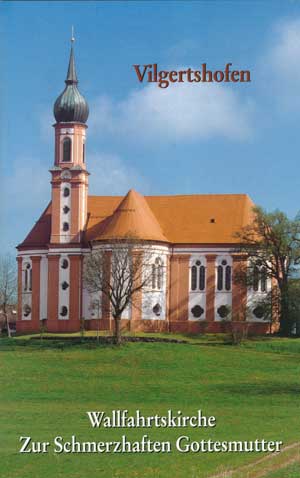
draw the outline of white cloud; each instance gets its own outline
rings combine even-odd
[[[296,18],[282,21],[276,25],[272,32],[270,43],[266,51],[261,60],[263,70],[266,84],[268,89],[276,99],[279,104],[289,109],[299,108],[300,102],[299,94],[300,74],[300,18]]]
[[[0,238],[0,244],[3,250],[14,250],[14,246],[23,240],[40,216],[51,199],[51,177],[48,171],[50,165],[33,157],[23,157],[16,160],[11,164],[10,174],[5,176],[4,186],[1,190],[0,198],[3,209],[0,223],[2,234]],[[99,154],[89,154],[87,158],[88,168],[91,173],[90,180],[89,194],[100,195],[122,195],[127,193],[129,189],[134,188],[143,194],[149,191],[147,183],[132,167],[127,167],[120,157],[113,154],[101,153]]]
[[[118,102],[106,96],[101,96],[91,105],[90,130],[91,134],[107,133],[121,137],[128,137],[132,140],[165,141],[191,141],[204,138],[217,137],[223,137],[233,140],[243,140],[251,135],[251,119],[254,105],[249,101],[242,100],[238,92],[227,86],[212,83],[208,84],[198,83],[192,84],[187,83],[183,84],[173,84],[163,90],[156,85],[148,85],[142,89],[133,91],[123,100]]]
[[[5,204],[4,210],[10,216],[28,216],[35,220],[37,220],[43,209],[51,199],[51,176],[49,172],[50,164],[45,163],[35,158],[24,158],[16,160],[11,166],[10,174],[5,177],[4,186],[1,191],[1,195]],[[148,185],[146,181],[135,169],[126,165],[119,156],[113,154],[103,153],[97,154],[89,154],[87,158],[87,163],[88,169],[91,174],[89,178],[89,194],[100,195],[110,195],[125,194],[131,187],[135,188],[143,193],[148,189]]]
[[[134,168],[130,167],[123,162],[119,156],[114,154],[105,153],[93,154],[94,153],[88,155],[87,161],[88,163],[88,169],[91,173],[89,180],[89,193],[95,195],[123,195],[127,193],[129,189],[133,188],[144,194],[149,190],[147,182]]]

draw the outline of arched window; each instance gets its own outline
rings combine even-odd
[[[64,197],[68,197],[70,194],[70,189],[68,187],[64,187],[63,194]]]
[[[32,291],[32,268],[30,263],[26,263],[25,265],[24,274],[24,291]]]
[[[217,269],[217,288],[219,291],[223,290],[223,269],[222,265],[219,265]]]
[[[194,291],[197,289],[197,268],[194,264],[191,269],[191,290]]]
[[[224,291],[224,290],[228,292],[231,291],[232,273],[232,269],[231,265],[228,264],[227,260],[223,259],[217,268],[217,290],[220,291]]]
[[[156,268],[155,264],[152,264],[152,289],[155,289],[156,287]]]
[[[255,266],[253,270],[253,289],[254,291],[258,291],[259,283],[259,270],[257,266]]]
[[[63,162],[71,162],[71,140],[69,137],[65,137],[63,141]]]
[[[191,291],[203,291],[205,288],[205,267],[200,260],[197,259],[193,264],[191,268],[191,282],[190,280],[191,286]]]
[[[28,289],[28,273],[27,268],[24,272],[24,291],[27,291]]]
[[[160,262],[157,267],[157,288],[160,290],[162,287],[163,275],[163,270],[161,262]]]
[[[68,222],[64,222],[63,225],[63,231],[66,232],[69,230],[69,223]]]
[[[256,292],[266,292],[267,290],[267,274],[266,269],[265,267],[258,264],[253,267],[253,290]]]
[[[231,266],[227,265],[225,269],[225,287],[226,291],[230,291],[231,289]]]
[[[202,264],[199,269],[199,290],[202,291],[205,289],[205,268]]]
[[[266,292],[267,288],[267,277],[266,270],[263,266],[261,269],[261,292]]]
[[[162,263],[161,258],[157,257],[155,260],[154,264],[152,264],[152,289],[154,289],[161,290],[163,286],[163,267]]]

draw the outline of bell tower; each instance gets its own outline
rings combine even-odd
[[[88,173],[86,169],[85,154],[87,120],[89,112],[88,104],[77,88],[78,83],[75,65],[73,45],[74,39],[72,34],[70,56],[65,88],[54,104],[54,114],[56,121],[54,125],[55,133],[55,150],[54,165],[50,172],[52,176],[52,205],[51,244],[59,244],[80,243],[87,218]]]

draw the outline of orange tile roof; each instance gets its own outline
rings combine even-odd
[[[145,240],[169,242],[163,233],[161,227],[149,206],[145,198],[134,190],[130,190],[114,211],[112,215],[108,215],[105,220],[99,223],[97,220],[95,225],[91,227],[90,220],[88,224],[87,239],[93,239],[102,240],[121,239],[130,236]],[[91,213],[91,218],[94,216]]]
[[[164,196],[145,196],[146,201],[160,226],[162,233],[170,243],[214,243],[237,243],[236,232],[251,221],[254,204],[248,196],[244,194],[208,195],[186,195]],[[104,219],[111,215],[120,203],[123,197],[101,196],[88,196],[88,210],[90,214],[87,230],[87,239],[92,240],[101,239],[101,232],[104,225]]]
[[[51,227],[51,203],[49,203],[47,207],[42,214],[22,243],[17,247],[24,247],[22,246],[31,247],[43,247],[47,245],[50,241]]]
[[[119,196],[88,196],[88,219],[86,235],[86,240],[108,240],[114,235],[120,235],[134,232],[144,239],[162,241],[177,244],[234,244],[238,242],[235,235],[242,227],[251,222],[254,203],[246,194],[225,194],[154,196],[142,196],[134,191],[130,191],[125,197]],[[20,246],[38,246],[47,245],[50,241],[51,217],[51,203],[35,225],[24,241]]]

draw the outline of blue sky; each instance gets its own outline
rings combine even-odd
[[[300,208],[300,2],[176,1],[166,1],[76,2],[2,2],[0,7],[1,63],[0,151],[2,184],[1,193],[1,251],[13,251],[13,247],[22,241],[50,199],[50,175],[47,170],[53,165],[54,138],[52,109],[55,100],[64,88],[70,45],[71,24],[75,27],[75,56],[80,90],[90,105],[87,154],[91,194],[124,194],[132,187],[145,194],[240,193],[248,193],[255,202],[270,210],[278,208],[293,217]],[[222,69],[230,61],[236,69],[250,69],[252,80],[250,84],[195,84],[173,85],[166,89],[138,82],[132,64],[158,63],[161,69],[199,68],[204,61],[210,69]]]

